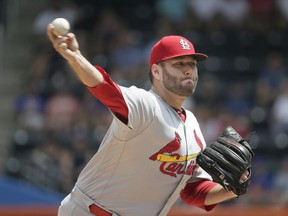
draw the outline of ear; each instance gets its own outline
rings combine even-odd
[[[156,80],[159,80],[160,78],[161,73],[161,69],[159,65],[155,64],[153,64],[151,68],[151,72],[153,76]]]

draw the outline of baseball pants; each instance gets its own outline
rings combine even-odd
[[[61,203],[61,204],[58,210],[58,216],[96,216],[102,216],[96,214],[100,214],[104,215],[103,213],[98,213],[103,211],[101,208],[96,206],[93,200],[92,200],[86,195],[76,186],[75,186],[71,193],[67,196],[65,198]],[[90,213],[90,208],[88,208],[92,205],[98,209],[97,213],[93,214],[91,213],[93,208],[92,208]],[[108,214],[106,213],[105,215],[118,216],[120,216],[114,213]],[[100,211],[98,210],[101,209]]]

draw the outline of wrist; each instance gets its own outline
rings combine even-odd
[[[205,201],[205,205],[210,205],[218,203],[238,197],[233,191],[228,191],[223,187],[219,184],[217,184],[210,190],[206,197]]]
[[[66,59],[70,65],[73,65],[80,61],[80,60],[82,56],[81,52],[79,51],[81,50],[76,50],[72,53],[74,54],[72,55],[68,58]]]

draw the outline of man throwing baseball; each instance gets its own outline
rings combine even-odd
[[[214,208],[217,203],[236,197],[246,192],[251,174],[250,167],[253,154],[249,149],[249,143],[242,139],[233,128],[228,128],[219,140],[215,141],[213,149],[207,147],[198,123],[192,112],[183,108],[182,104],[187,97],[193,94],[197,85],[198,79],[197,63],[208,58],[205,54],[195,52],[193,44],[184,37],[172,35],[164,37],[154,45],[151,51],[150,62],[150,78],[152,85],[151,90],[147,91],[133,86],[128,88],[116,84],[102,67],[92,65],[81,54],[75,35],[70,33],[64,36],[57,36],[53,34],[53,27],[50,23],[48,27],[48,35],[54,47],[67,61],[80,80],[94,96],[109,108],[114,119],[104,138],[98,151],[81,172],[73,190],[62,202],[58,212],[58,216],[109,216],[113,215],[130,216],[165,216],[179,196],[187,203],[209,211]],[[219,157],[225,164],[221,164]]]

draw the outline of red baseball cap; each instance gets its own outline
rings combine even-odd
[[[165,36],[154,45],[151,51],[150,58],[150,67],[154,64],[158,63],[163,60],[171,59],[172,58],[186,55],[190,55],[194,57],[195,57],[198,62],[201,61],[205,60],[209,57],[207,55],[200,53],[196,53],[193,44],[187,39],[181,36],[171,35],[169,36]]]

